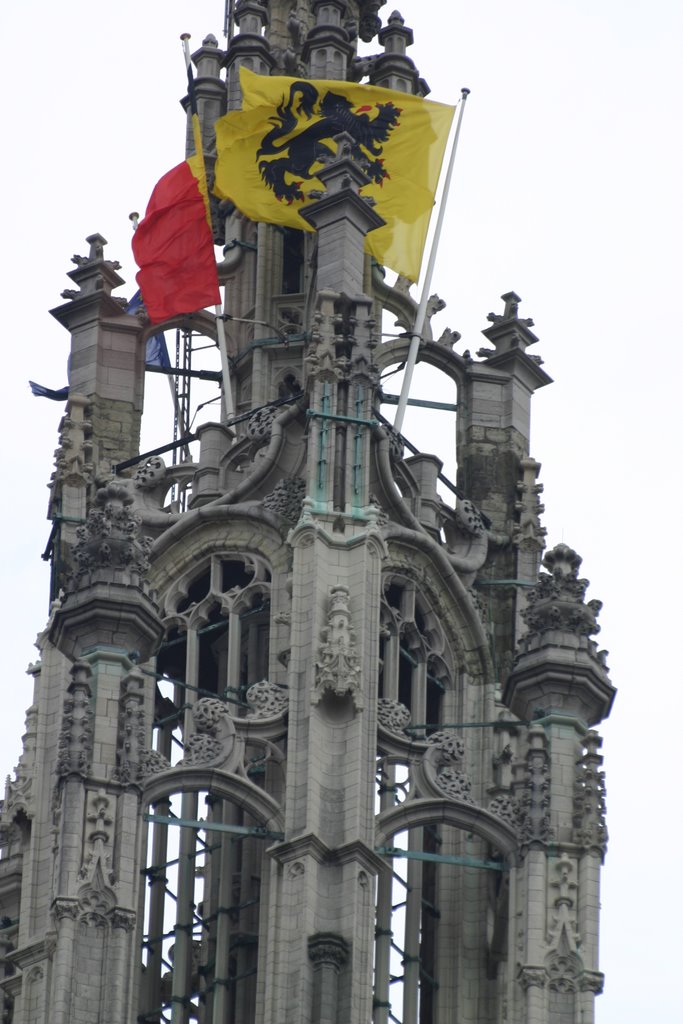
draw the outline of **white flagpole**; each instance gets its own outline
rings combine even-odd
[[[223,403],[223,420],[227,421],[233,417],[234,413],[230,375],[229,357],[227,351],[223,313],[223,304],[219,304],[214,307],[217,335],[217,339],[221,362],[223,389],[222,387]],[[189,73],[191,58],[189,46],[190,33],[183,33],[180,38],[182,42],[186,68]],[[206,174],[204,168],[204,176],[206,182]],[[202,166],[203,164],[203,151],[202,153]]]
[[[462,88],[462,99],[438,214],[420,302],[415,319],[405,371],[394,424],[394,429],[399,433],[401,432],[414,370],[426,314],[437,250],[440,238],[458,143],[461,125],[469,89]]]

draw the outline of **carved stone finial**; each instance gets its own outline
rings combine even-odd
[[[502,315],[491,313],[488,314],[487,319],[493,323],[501,323],[507,321],[519,319],[519,304],[522,300],[515,292],[511,291],[500,296],[504,302],[504,311]],[[520,322],[533,327],[533,320],[529,318]]]
[[[86,241],[90,244],[89,259],[91,261],[102,259],[104,254],[104,247],[107,243],[106,239],[98,233],[94,233],[86,238]]]
[[[536,708],[578,717],[588,725],[595,725],[609,713],[616,692],[609,681],[604,655],[590,637],[600,631],[596,620],[602,604],[597,600],[584,601],[589,581],[577,578],[581,560],[576,551],[561,543],[546,553],[543,563],[550,573],[541,573],[537,584],[528,592],[526,608],[520,613],[528,628],[518,644],[518,653],[504,690],[504,702],[522,719],[532,719]]]
[[[542,564],[549,571],[549,575],[541,574],[538,583],[528,596],[527,607],[522,614],[530,634],[539,634],[558,629],[585,636],[589,636],[599,632],[597,617],[602,603],[594,600],[588,603],[584,601],[588,580],[578,578],[578,572],[583,559],[567,544],[560,544],[545,553]]]
[[[524,353],[527,347],[537,342],[538,338],[530,329],[535,325],[531,318],[523,319],[519,317],[519,305],[522,299],[513,291],[505,293],[502,297],[504,304],[504,310],[502,314],[489,313],[487,319],[492,325],[481,332],[495,345],[495,355],[499,356],[512,352],[518,351]]]
[[[377,12],[386,0],[361,0],[359,12],[360,17],[358,33],[361,39],[365,42],[370,42],[381,28],[381,22]]]

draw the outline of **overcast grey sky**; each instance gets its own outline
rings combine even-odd
[[[583,555],[582,573],[592,581],[588,597],[603,600],[601,640],[619,693],[610,721],[604,726],[610,843],[604,875],[602,968],[608,977],[597,1010],[597,1024],[669,1023],[681,1019],[681,806],[678,737],[683,712],[679,656],[681,552],[681,351],[680,302],[683,162],[681,143],[683,7],[677,0],[491,0],[435,2],[404,0],[399,9],[416,36],[411,55],[439,101],[455,103],[463,86],[471,88],[433,288],[448,304],[433,324],[462,332],[458,351],[479,349],[488,311],[502,311],[501,294],[512,289],[523,297],[521,315],[533,317],[545,368],[556,381],[534,397],[531,454],[541,462],[549,546],[564,540]],[[56,388],[65,383],[69,338],[47,311],[60,304],[72,253],[87,253],[85,237],[97,230],[109,240],[107,256],[121,262],[126,297],[135,291],[128,213],[144,209],[155,181],[184,156],[184,75],[179,34],[189,30],[193,50],[210,31],[222,42],[223,0],[121,0],[109,9],[85,0],[28,0],[3,6],[0,21],[7,47],[2,275],[7,285],[4,368],[6,416],[3,452],[6,479],[2,518],[6,571],[2,597],[6,694],[0,730],[4,771],[10,772],[18,757],[24,712],[32,697],[25,669],[46,616],[47,570],[40,557],[48,538],[47,489],[63,406],[30,396],[28,378]],[[448,423],[425,413],[407,418],[405,432],[427,450],[438,435],[447,467],[452,456]]]

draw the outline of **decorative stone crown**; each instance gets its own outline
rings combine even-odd
[[[561,630],[587,637],[598,633],[600,629],[597,623],[597,617],[603,605],[598,600],[584,601],[589,580],[577,578],[582,559],[576,552],[565,544],[560,544],[545,554],[542,565],[550,572],[540,574],[538,583],[529,593],[526,607],[521,614],[529,629],[523,641],[528,650],[530,637],[541,637],[549,631]]]
[[[557,713],[575,717],[589,725],[595,725],[609,713],[616,691],[609,681],[604,651],[599,651],[591,636],[598,632],[597,617],[602,604],[595,600],[584,602],[588,581],[577,577],[582,560],[576,552],[565,544],[561,544],[546,553],[542,563],[549,572],[540,574],[538,583],[528,594],[527,607],[521,614],[529,629],[520,640],[513,668],[505,686],[503,700],[523,720],[533,719],[540,711],[544,714]]]
[[[125,485],[116,481],[111,481],[96,491],[96,507],[92,510],[85,525],[77,530],[78,542],[74,549],[73,554],[77,567],[74,573],[74,580],[77,585],[81,578],[100,569],[122,572],[127,576],[140,577],[148,571],[151,539],[139,537],[140,514],[132,509],[134,499]]]
[[[66,596],[55,614],[50,634],[51,641],[70,659],[82,657],[83,653],[103,645],[120,649],[126,653],[135,651],[140,661],[146,660],[160,641],[164,630],[145,577],[149,567],[150,539],[140,537],[140,514],[132,509],[134,499],[126,486],[115,480],[98,489],[96,496],[96,507],[92,509],[84,526],[77,531],[78,540],[73,550],[74,567]]]

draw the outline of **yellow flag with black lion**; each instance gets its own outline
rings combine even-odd
[[[240,78],[244,109],[227,114],[216,123],[217,153],[214,193],[230,201],[246,216],[255,221],[264,221],[309,231],[313,230],[299,212],[324,187],[316,174],[336,151],[335,137],[344,132],[353,138],[352,155],[360,160],[371,182],[361,189],[361,195],[374,198],[376,211],[387,223],[366,235],[366,249],[377,261],[416,282],[420,266],[444,152],[455,108],[392,90],[346,82],[261,76],[241,67]]]

